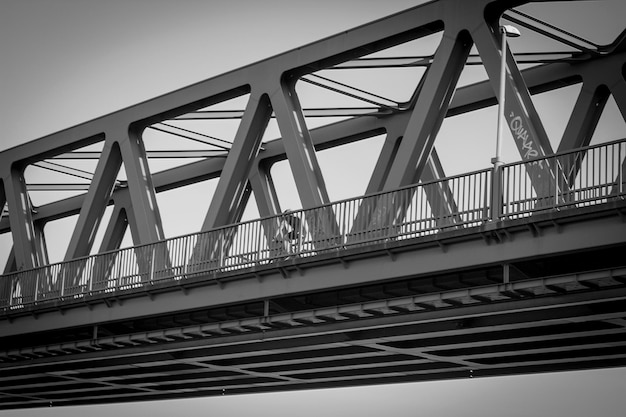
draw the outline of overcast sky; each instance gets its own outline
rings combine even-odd
[[[0,150],[20,144],[170,91],[268,57],[421,3],[417,0],[264,0],[34,0],[0,0]],[[380,416],[391,412],[400,416],[440,415],[479,416],[624,417],[626,369],[608,370],[368,387],[134,404],[0,412],[0,416],[86,416],[95,417],[116,415],[185,416],[241,416],[248,412],[256,416]]]

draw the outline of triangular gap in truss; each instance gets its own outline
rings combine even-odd
[[[316,153],[323,176],[326,180],[326,186],[331,202],[364,195],[378,158],[385,140],[385,135],[378,135],[366,139],[322,150]],[[295,182],[287,159],[276,163],[271,167],[270,171],[276,190],[282,211],[288,209],[294,210],[302,208]]]
[[[111,219],[111,216],[114,210],[113,205],[108,205],[103,215],[95,237],[93,247],[91,248],[90,255],[94,255],[100,250],[104,234],[108,226]]]
[[[93,178],[94,173],[105,142],[101,141],[57,156],[33,163],[27,166],[24,172],[24,176],[32,203],[35,207],[54,202],[86,193]]]
[[[207,201],[211,201],[215,192],[219,179],[219,177],[157,193],[156,197],[159,208],[165,236],[169,238],[192,233],[196,233],[200,231],[206,215],[206,211],[208,206]]]
[[[626,123],[612,95],[610,95],[604,108],[592,137],[590,145],[595,145],[612,141],[626,138]]]
[[[70,231],[74,230],[78,219],[78,215],[73,215],[46,223],[44,227],[44,235],[46,239],[50,263],[59,262],[63,261],[71,236]],[[96,233],[95,239],[89,255],[97,254],[101,246],[103,237],[111,218],[113,211],[113,206],[111,205],[106,208]],[[127,227],[124,238],[120,248],[133,246],[132,237],[130,233],[130,227]]]
[[[277,120],[273,115],[272,115],[264,132],[262,140],[262,143],[266,143],[273,140],[277,140],[281,138],[281,135]]]
[[[586,152],[580,164],[578,174],[575,180],[577,189],[583,189],[593,182],[596,184],[610,184],[605,188],[601,187],[599,188],[607,194],[615,188],[611,183],[618,180],[621,166],[622,173],[625,162],[626,149],[622,143],[617,145],[609,146],[605,149],[597,148]],[[590,142],[590,145],[598,145],[626,138],[626,123],[612,95],[611,94],[608,98]]]
[[[127,181],[127,175],[124,162],[122,161],[120,168],[117,175],[116,180],[121,183],[126,183]]]
[[[224,158],[231,147],[241,120],[244,110],[249,99],[249,93],[244,95],[203,108],[172,119],[159,122],[147,127],[142,133],[142,137],[148,158],[148,162],[151,173],[155,173],[194,162],[203,159],[215,157]]]
[[[533,17],[538,18],[551,25],[573,34],[590,42],[600,45],[605,45],[613,42],[623,29],[623,20],[625,8],[623,0],[604,0],[600,3],[591,1],[574,1],[566,2],[567,12],[563,12],[564,2],[533,2],[514,8]]]
[[[553,150],[558,149],[564,132],[573,110],[582,87],[581,83],[571,85],[531,96],[535,108],[540,117],[541,121],[550,141]]]
[[[104,213],[96,230],[96,236],[92,247],[89,254],[96,254],[100,249],[103,237],[109,224],[113,210],[113,205],[109,205],[105,209]],[[131,214],[128,214],[128,225],[122,242],[120,248],[127,247],[141,244],[139,242],[134,242],[130,232],[132,225],[133,218]],[[127,174],[123,160],[122,160],[119,171],[117,172],[116,181],[116,185],[113,187],[127,187],[127,183],[128,179]],[[131,207],[124,207],[127,211],[131,209]],[[74,226],[72,228],[66,230],[74,230]]]
[[[12,233],[2,233],[0,236],[0,274],[4,271],[12,249],[13,245]]]
[[[434,146],[441,163],[445,176],[451,176],[483,169],[491,166],[491,159],[495,154],[495,145],[497,125],[497,106],[490,106],[444,118],[435,139]],[[470,56],[464,66],[454,91],[477,83],[488,82],[487,73],[481,60],[474,59]],[[502,155],[503,160],[509,162],[520,159],[511,134],[508,129],[504,129]],[[477,56],[477,50],[474,45],[469,53]]]
[[[63,261],[66,252],[71,238],[71,232],[75,229],[78,219],[78,215],[74,215],[51,221],[45,224],[44,229],[44,234],[47,244],[49,263],[54,263]]]
[[[299,196],[294,178],[288,161],[287,159],[280,161],[273,164],[270,169],[270,174],[273,180],[277,195],[281,210],[294,210],[302,208],[302,205]]]
[[[382,134],[358,141],[322,150],[317,152],[318,161],[325,181],[330,201],[337,201],[364,195],[385,141],[386,135]]]
[[[462,87],[478,83],[488,81],[488,75],[482,62],[482,61],[478,55],[478,51],[475,45],[470,49],[470,57],[467,61],[457,83],[456,87],[457,89]]]
[[[491,167],[490,159],[495,155],[495,145],[497,122],[497,106],[490,106],[485,108],[445,118],[437,135],[434,146],[441,162],[446,176],[451,176]],[[508,129],[503,131],[502,158],[507,163],[520,158],[510,133]]]
[[[254,191],[251,191],[250,196],[247,202],[242,215],[241,221],[243,222],[261,218],[260,216],[254,193]]]

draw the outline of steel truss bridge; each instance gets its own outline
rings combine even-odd
[[[612,99],[622,119],[626,119],[626,40],[621,26],[610,42],[597,43],[532,14],[535,7],[556,6],[550,2],[527,4],[523,1],[441,0],[417,7],[0,153],[0,232],[13,242],[0,284],[0,409],[147,400],[609,367],[626,365],[626,140],[617,123],[612,138],[593,139],[605,108]],[[501,56],[499,25],[511,22],[559,47],[507,51],[504,112],[520,161],[447,177],[435,147],[441,126],[454,116],[477,113],[496,104]],[[365,140],[383,134],[385,139],[364,195],[331,203],[315,152]],[[199,232],[166,240],[156,194],[217,178],[217,187]],[[415,71],[407,100],[393,100],[331,76],[339,71],[405,69]],[[557,149],[553,149],[531,96],[580,85]],[[49,262],[44,226],[53,221],[76,217],[64,262]],[[302,208],[285,214],[279,204],[271,166],[287,159]],[[304,106],[300,87],[305,84],[360,103],[356,105]],[[222,139],[185,122],[235,121],[231,140]],[[200,144],[186,149],[151,148],[151,133]],[[397,55],[397,47],[413,47],[426,40],[435,44],[423,55]],[[37,192],[73,191],[75,195],[35,205]],[[63,182],[37,181],[36,168],[74,179]],[[253,195],[261,218],[243,222],[244,208]],[[467,67],[484,67],[484,78],[462,83]],[[178,159],[178,166],[158,171],[153,162],[159,158]],[[92,161],[93,170],[80,168],[71,161]],[[127,228],[135,246],[122,248]],[[326,118],[333,121],[310,129],[311,121]],[[229,103],[244,103],[244,110],[228,108]],[[274,123],[279,138],[267,138]]]

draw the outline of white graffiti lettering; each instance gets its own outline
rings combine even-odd
[[[534,141],[530,140],[528,130],[524,127],[522,118],[520,116],[516,116],[512,111],[510,114],[511,120],[509,126],[512,132],[517,140],[521,141],[521,150],[525,151],[523,154],[523,158],[526,159],[534,158],[540,156],[539,151],[533,147]],[[534,161],[530,164],[535,165],[539,165],[540,168],[543,169],[543,161]]]

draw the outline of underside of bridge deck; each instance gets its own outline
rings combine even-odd
[[[131,401],[446,379],[620,366],[626,365],[626,273],[625,244],[608,244],[608,227],[623,233],[624,223],[615,209],[594,224],[598,234],[586,234],[594,243],[587,248],[512,259],[506,263],[489,263],[425,274],[399,275],[392,279],[376,280],[363,275],[364,284],[341,285],[343,276],[359,270],[359,264],[384,260],[391,265],[418,261],[429,245],[385,247],[325,260],[332,265],[337,286],[331,289],[308,291],[199,308],[180,308],[162,314],[105,321],[96,306],[70,306],[65,310],[13,315],[13,324],[31,328],[53,314],[70,321],[73,314],[98,317],[94,323],[60,329],[19,333],[2,338],[3,351],[0,360],[0,408],[15,408]],[[526,234],[538,246],[547,247],[551,232],[575,241],[577,223],[552,216],[554,223],[539,222],[521,232],[514,227],[491,230],[487,239],[484,228],[474,230],[472,241],[478,260],[482,248],[495,252],[522,243]],[[211,276],[205,282],[213,292],[239,291],[237,283],[251,281],[262,287],[276,279],[297,288],[300,280],[315,280],[316,267],[295,261],[283,263],[287,276],[225,280],[222,290]],[[151,303],[165,304],[167,295],[187,300],[197,289],[170,288],[169,292],[155,295]],[[102,307],[111,310],[152,298],[143,292]],[[443,248],[435,244],[439,252],[453,257],[459,244],[452,239]],[[587,217],[581,224],[595,223]]]
[[[465,378],[626,365],[626,268],[619,268],[561,277],[557,280],[530,279],[516,282],[505,289],[496,283],[473,290],[454,290],[420,293],[426,289],[483,280],[489,271],[475,271],[455,277],[437,277],[428,285],[392,285],[350,290],[333,294],[316,294],[271,302],[271,311],[288,310],[293,305],[297,312],[260,315],[261,306],[245,305],[215,310],[189,312],[163,318],[107,325],[91,331],[98,334],[78,342],[64,342],[25,352],[3,364],[0,380],[0,408],[37,407],[175,398],[457,378]],[[384,293],[388,296],[411,291],[421,295],[376,299]],[[329,298],[343,299],[346,305],[331,305]],[[128,334],[106,336],[122,329]],[[168,328],[160,332],[149,328]]]

